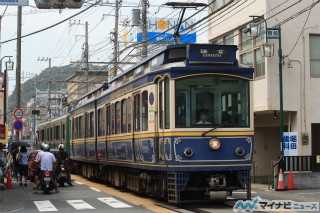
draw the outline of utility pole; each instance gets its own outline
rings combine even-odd
[[[86,71],[86,93],[90,92],[89,91],[89,83],[88,85],[89,77],[89,53],[88,36],[88,22],[86,22],[85,25],[85,56],[86,68],[85,73]]]
[[[48,96],[49,94],[48,99],[48,113],[49,123],[51,119],[51,58],[49,58],[49,68],[48,83],[48,94],[49,92]],[[49,130],[49,134],[50,136],[50,132]]]
[[[48,82],[48,108],[47,106],[48,112],[48,116],[50,122],[51,116],[51,70],[52,72],[51,67],[51,58],[45,58],[47,59],[43,58],[41,60],[39,56],[38,61],[48,61],[49,63],[49,67]]]
[[[142,0],[142,15],[141,13],[142,19],[142,37],[142,48],[141,57],[143,58],[147,57],[147,14],[147,4],[146,0]]]
[[[86,84],[85,89],[86,93],[89,92],[89,53],[88,36],[88,22],[85,22],[85,24],[81,24],[80,21],[77,24],[74,20],[74,23],[71,23],[71,21],[69,22],[69,26],[74,25],[85,25],[85,42],[83,46],[83,51],[80,62],[81,62],[80,69],[85,72],[85,80]],[[71,63],[79,63],[77,62],[72,62],[71,60]],[[82,34],[81,36],[83,36]]]
[[[33,132],[32,130],[34,144],[33,145],[35,149],[38,147],[37,141],[36,138],[36,123],[37,113],[34,113],[34,111],[32,111],[33,117],[34,115],[33,120]],[[35,84],[34,97],[33,110],[36,110],[37,104],[37,73],[35,76]],[[40,115],[40,110],[39,113]]]
[[[21,106],[21,48],[22,22],[22,6],[18,6],[17,26],[17,53],[16,58],[17,56],[16,63],[16,108],[20,108]],[[20,140],[20,136],[19,131],[16,131],[16,135],[15,140],[18,141]]]
[[[113,34],[114,40],[114,50],[113,54],[114,70],[114,75],[117,75],[118,58],[118,30],[119,14],[119,0],[116,0],[115,11],[115,26]]]

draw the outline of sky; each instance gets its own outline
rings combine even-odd
[[[85,23],[88,22],[89,61],[100,62],[110,61],[112,59],[113,45],[110,39],[110,33],[114,28],[114,4],[115,0],[103,0],[103,4],[93,7],[83,12],[87,8],[96,1],[90,1],[86,3],[79,9],[65,9],[60,11],[57,9],[37,9],[33,0],[29,0],[29,6],[22,6],[22,34],[21,51],[21,83],[41,73],[41,71],[49,67],[49,57],[51,60],[51,67],[69,65],[71,62],[80,60],[85,40]],[[15,39],[17,36],[17,17],[18,7],[0,5],[0,15],[2,16],[1,29],[1,58],[5,56],[13,56],[13,59],[16,63],[16,49],[17,43]],[[119,12],[120,16],[119,23],[119,41],[123,42],[123,33],[125,30],[131,34],[130,38],[134,40],[138,27],[130,26],[132,15],[132,9],[141,8],[141,4],[139,0],[132,0],[130,1],[123,1]],[[178,18],[181,10],[163,6],[164,3],[173,1],[163,0],[153,1],[149,0],[149,4],[147,18]],[[200,13],[194,9],[187,9],[184,17],[187,18],[195,14],[193,18],[197,21],[203,18],[207,15],[207,9]],[[16,78],[16,68],[12,71],[8,71],[9,79],[9,96],[15,88]],[[197,32],[197,43],[207,43],[207,37],[206,28]],[[207,3],[206,0],[198,1],[176,0],[173,2],[188,2]],[[5,58],[2,63],[2,69],[4,69],[4,63],[9,58]],[[42,30],[54,25],[56,26],[46,30]],[[61,24],[55,25],[60,22]]]

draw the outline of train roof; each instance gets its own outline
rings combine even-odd
[[[211,68],[215,66],[219,68],[224,67],[228,69],[236,68],[241,69],[249,68],[239,64],[236,57],[237,47],[236,45],[225,45],[203,44],[189,44],[185,43],[181,44],[168,45],[161,48],[158,51],[143,59],[125,71],[113,77],[109,77],[108,82],[103,84],[80,97],[75,101],[78,106],[84,104],[100,97],[105,92],[126,84],[133,79],[136,79],[148,73],[154,72],[160,69],[162,69],[163,65],[172,63],[172,65],[179,69],[178,67],[189,67],[190,71],[201,65],[203,69],[206,65]]]
[[[237,46],[235,45],[226,45],[204,44],[184,43],[182,44],[177,44],[169,45],[162,47],[157,51],[129,68],[125,71],[113,77],[109,77],[108,82],[110,84],[115,81],[119,78],[121,78],[133,70],[138,71],[141,66],[145,67],[144,65],[148,62],[152,61],[162,54],[167,54],[158,61],[155,65],[159,65],[167,63],[174,61],[185,61],[187,66],[191,64],[198,64],[222,65],[226,65],[239,66],[236,56]]]

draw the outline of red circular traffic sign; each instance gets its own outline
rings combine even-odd
[[[23,109],[21,108],[16,108],[14,111],[14,117],[17,119],[21,119],[23,116]]]
[[[23,124],[22,120],[17,119],[17,121],[16,119],[13,123],[13,128],[17,131],[21,131],[23,128]]]

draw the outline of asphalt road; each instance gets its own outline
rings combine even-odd
[[[123,192],[105,185],[91,182],[79,176],[72,175],[73,183],[73,187],[68,186],[60,187],[60,193],[43,194],[40,190],[40,194],[32,194],[33,183],[28,182],[28,186],[19,186],[18,182],[12,182],[13,188],[0,191],[0,212],[17,212],[21,213],[42,212],[76,212],[80,211],[85,212],[121,212],[140,213],[159,212],[163,213],[180,212],[184,213],[197,212],[209,212],[222,213],[233,212],[233,207],[238,199],[244,198],[246,192],[234,192],[229,201],[224,203],[195,204],[182,205],[178,206],[170,205],[160,201],[146,197],[138,196],[136,194],[128,192]],[[252,199],[258,196],[263,199],[270,201],[289,200],[299,202],[320,202],[320,189],[293,190],[287,191],[276,191],[269,189],[267,185],[259,184],[252,184]],[[300,212],[298,210],[287,212]],[[276,212],[274,211],[263,211],[266,212]],[[315,212],[313,211],[303,211],[306,212]]]

